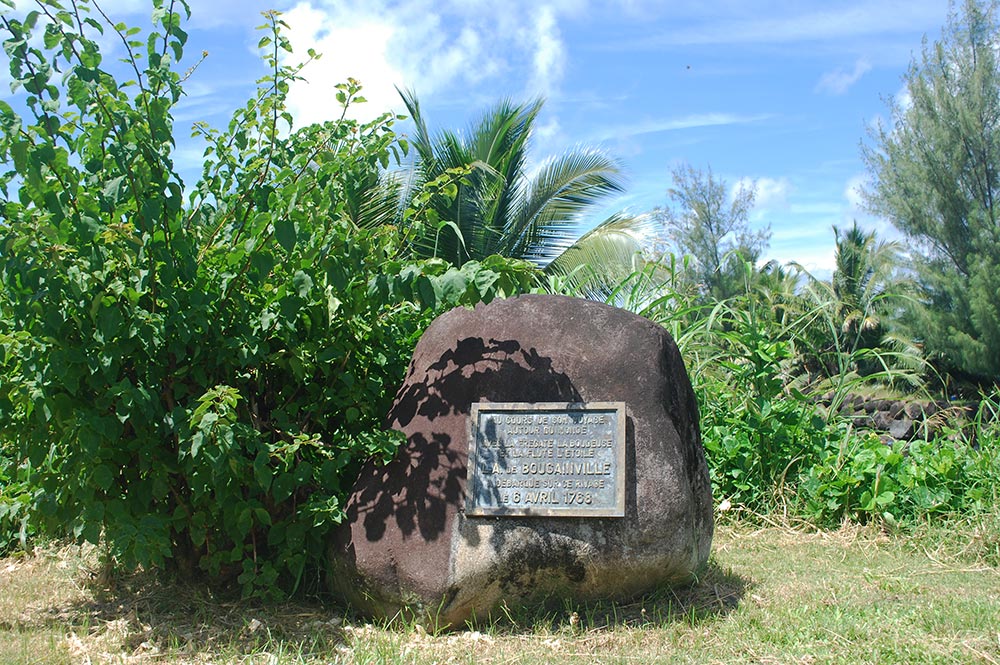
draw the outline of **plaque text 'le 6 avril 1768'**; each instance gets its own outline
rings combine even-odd
[[[473,516],[523,516],[624,517],[625,439],[625,404],[621,402],[563,403],[478,403],[472,405],[470,435],[466,514]]]

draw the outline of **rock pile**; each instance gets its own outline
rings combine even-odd
[[[848,393],[838,405],[832,392],[816,398],[817,403],[826,409],[835,408],[839,415],[852,420],[857,429],[875,431],[887,442],[920,439],[930,439],[941,434],[944,429],[961,427],[975,412],[975,405],[937,401],[875,399],[860,395]]]

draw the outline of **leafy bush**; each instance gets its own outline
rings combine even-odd
[[[736,504],[759,510],[772,508],[786,484],[794,484],[800,468],[807,467],[816,451],[825,444],[826,424],[813,402],[797,391],[787,390],[782,375],[782,365],[792,356],[791,345],[785,333],[761,312],[752,299],[737,303],[721,303],[706,322],[706,332],[714,336],[718,351],[702,359],[704,369],[695,385],[701,407],[703,440],[716,493]]]
[[[796,390],[788,390],[787,367],[791,364],[799,321],[785,322],[783,314],[772,309],[758,290],[752,265],[743,265],[744,291],[743,295],[707,305],[685,274],[690,268],[689,262],[672,256],[647,264],[619,284],[608,300],[636,312],[666,327],[673,334],[684,357],[700,407],[702,439],[716,497],[755,511],[773,508],[786,483],[793,485],[800,467],[810,464],[816,449],[822,448],[828,430],[814,403]]]
[[[840,445],[832,448],[803,478],[800,489],[803,513],[819,523],[837,522],[845,517],[861,521],[882,519],[892,523],[927,519],[934,516],[983,513],[995,509],[1000,500],[996,480],[1000,475],[1000,395],[984,395],[977,412],[969,423],[955,422],[932,441],[883,443],[875,434],[843,436]]]
[[[924,519],[935,516],[982,512],[994,507],[998,498],[996,480],[1000,471],[1000,457],[997,453],[995,440],[990,442],[990,447],[978,450],[968,447],[965,443],[945,440],[884,443],[874,434],[845,437],[841,448],[827,451],[826,458],[807,471],[800,485],[802,512],[820,524],[836,523],[846,517],[856,521],[882,519],[891,523]]]
[[[884,443],[875,433],[854,431],[848,422],[839,420],[835,410],[821,415],[814,401],[788,385],[783,369],[793,355],[791,350],[796,331],[778,326],[751,301],[717,306],[705,326],[717,346],[716,354],[703,356],[706,364],[695,385],[702,411],[702,434],[716,495],[727,499],[734,505],[756,511],[770,511],[779,505],[819,524],[834,524],[846,517],[858,521],[881,519],[894,523],[944,514],[972,513],[988,509],[998,500],[996,478],[1000,476],[996,421],[984,412],[997,413],[997,400],[986,400],[967,435],[959,426],[933,441]],[[866,379],[845,373],[836,384],[841,389]],[[892,378],[895,370],[885,369],[878,374]]]
[[[203,176],[189,191],[174,170],[172,107],[182,95],[183,78],[176,70],[185,43],[180,2],[154,0],[154,30],[144,39],[123,24],[110,27],[125,44],[134,79],[122,83],[104,69],[97,43],[85,33],[106,30],[79,0],[66,9],[48,0],[21,20],[4,15],[5,46],[28,119],[0,102],[3,222],[0,226],[0,368],[5,378],[0,400],[0,438],[11,442],[31,473],[33,519],[94,543],[104,537],[114,557],[124,564],[169,565],[188,575],[200,569],[223,581],[237,579],[245,593],[274,594],[293,590],[321,564],[328,533],[342,515],[342,500],[362,459],[392,454],[400,438],[381,426],[418,334],[437,310],[527,289],[535,276],[528,264],[494,257],[457,268],[438,260],[409,260],[408,243],[427,221],[423,213],[432,197],[452,195],[456,172],[430,183],[399,213],[398,189],[382,170],[407,147],[392,132],[392,114],[364,124],[345,119],[295,130],[283,102],[297,70],[280,63],[279,54],[290,49],[277,14],[269,13],[261,44],[270,73],[224,131],[195,127],[207,140]],[[353,80],[335,91],[342,106],[363,101]]]

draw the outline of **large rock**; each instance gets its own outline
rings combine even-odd
[[[349,500],[346,519],[332,548],[331,584],[364,612],[387,618],[402,610],[441,626],[458,625],[470,618],[487,616],[502,600],[510,606],[557,598],[577,601],[630,598],[664,584],[686,582],[708,559],[713,529],[711,487],[700,439],[696,401],[676,345],[665,329],[633,314],[595,302],[556,296],[529,295],[445,313],[430,326],[416,347],[410,369],[390,414],[391,425],[407,434],[408,442],[389,465],[366,464]],[[468,423],[472,402],[626,402],[625,517],[475,517],[464,514],[468,451]]]

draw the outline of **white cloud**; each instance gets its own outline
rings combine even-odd
[[[852,86],[864,76],[872,67],[867,60],[862,58],[856,61],[853,69],[849,71],[842,68],[824,74],[816,86],[816,91],[834,95],[842,95]]]
[[[534,24],[536,45],[533,56],[533,87],[540,92],[544,93],[554,88],[562,78],[565,61],[565,51],[556,20],[555,10],[551,7],[541,6],[537,13]]]
[[[302,72],[308,82],[293,84],[289,104],[299,124],[330,118],[340,112],[333,100],[333,85],[349,76],[360,80],[369,103],[355,110],[357,117],[371,117],[389,109],[403,107],[394,87],[413,89],[421,98],[436,95],[476,97],[476,87],[488,87],[492,99],[498,88],[512,95],[537,94],[548,96],[557,90],[562,81],[567,55],[560,28],[562,18],[580,13],[580,0],[561,0],[543,3],[520,0],[505,3],[453,0],[444,3],[427,0],[373,0],[365,4],[343,0],[303,0],[284,15],[297,58],[311,47],[324,56],[310,65]]]
[[[784,209],[788,207],[788,197],[791,187],[789,180],[785,178],[773,179],[775,178],[760,178],[755,181],[755,208],[761,210]]]
[[[754,203],[751,218],[754,222],[769,222],[771,214],[777,211],[785,211],[789,210],[788,196],[791,190],[791,186],[788,178],[755,178],[744,177],[737,180],[731,185],[729,193],[730,199],[734,198],[741,191],[751,188],[754,192]]]
[[[302,125],[334,118],[341,113],[335,98],[335,85],[351,77],[360,80],[364,87],[362,93],[370,102],[354,111],[359,115],[370,117],[399,104],[393,85],[404,83],[403,73],[390,62],[390,42],[397,28],[392,24],[367,16],[336,17],[307,3],[301,3],[283,16],[289,27],[289,36],[299,57],[303,57],[309,48],[323,54],[321,59],[310,63],[302,71],[303,81],[293,83],[289,92],[288,103],[298,124]]]
[[[900,89],[893,97],[895,103],[898,107],[900,111],[906,112],[913,106],[913,99],[908,86],[904,85]]]
[[[561,132],[561,126],[556,118],[551,118],[543,124],[536,126],[533,131],[533,137],[535,141],[545,142],[559,136]]]
[[[849,179],[845,187],[844,196],[848,201],[851,213],[863,213],[865,209],[864,201],[862,191],[868,182],[867,176],[863,174],[853,176]]]
[[[744,115],[729,113],[704,113],[672,118],[645,120],[609,128],[600,133],[592,139],[597,141],[628,138],[648,134],[706,127],[753,123],[771,118],[769,114]]]
[[[873,184],[867,174],[859,174],[852,177],[847,181],[843,195],[849,204],[842,217],[843,228],[856,221],[863,229],[875,231],[879,240],[894,241],[900,241],[905,237],[895,228],[889,220],[872,214],[867,210],[863,194],[864,189],[869,187]]]
[[[831,226],[835,219],[818,219],[789,213],[786,217],[780,215],[771,222],[772,234],[769,250],[765,252],[765,260],[776,260],[782,264],[797,262],[815,275],[831,270],[835,266]]]

